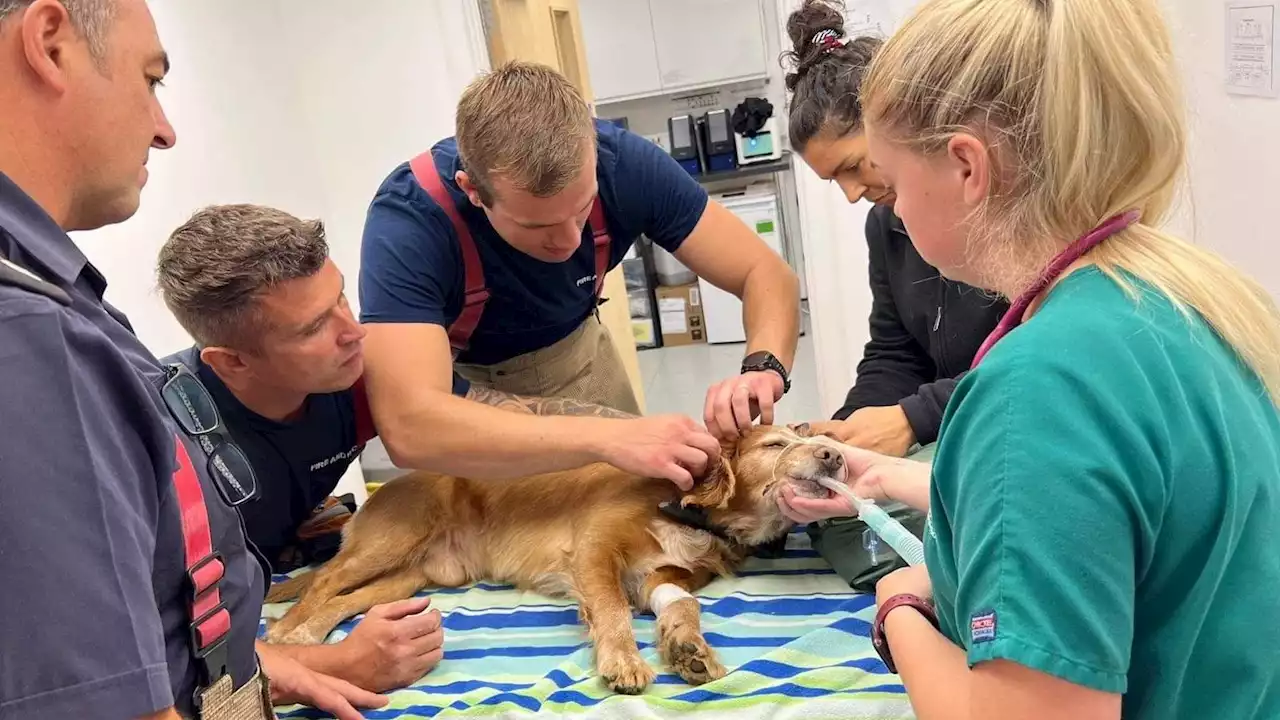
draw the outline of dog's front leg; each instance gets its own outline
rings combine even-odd
[[[639,694],[657,677],[639,653],[632,627],[632,611],[622,585],[622,554],[613,548],[588,543],[585,549],[578,550],[573,560],[573,581],[579,598],[581,615],[595,647],[597,671],[612,691],[624,694]]]
[[[657,615],[657,643],[664,661],[691,685],[700,685],[723,677],[726,672],[712,648],[707,645],[700,626],[700,607],[696,599],[686,593],[705,586],[710,579],[710,572],[702,571],[696,575],[685,569],[667,566],[657,569],[646,578],[641,595],[645,603]],[[655,590],[662,588],[655,597]]]

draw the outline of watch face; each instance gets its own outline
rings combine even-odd
[[[757,351],[745,357],[743,361],[743,365],[758,365],[764,363],[770,355],[767,351]]]

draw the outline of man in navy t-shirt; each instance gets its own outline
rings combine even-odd
[[[714,437],[734,437],[758,415],[770,423],[773,405],[785,391],[798,334],[798,279],[785,262],[731,212],[709,200],[706,191],[655,144],[606,122],[594,121],[580,93],[554,69],[528,63],[510,63],[475,81],[464,93],[457,110],[457,134],[395,169],[376,192],[365,223],[360,280],[361,320],[369,330],[370,398],[383,441],[396,464],[470,476],[507,476],[562,469],[601,459],[633,472],[688,484],[719,451],[717,440],[684,416],[620,420],[638,407],[619,357],[595,311],[603,278],[643,233],[702,277],[742,298],[748,342],[743,366],[708,392],[703,420]],[[600,417],[538,417],[495,412],[485,404],[524,410],[534,415],[573,413]],[[551,406],[535,397],[558,397],[583,403],[577,408],[559,399]]]
[[[363,332],[346,302],[343,276],[329,257],[323,226],[319,221],[304,221],[279,210],[253,205],[232,205],[204,208],[173,232],[161,250],[157,276],[164,301],[198,345],[163,359],[162,363],[184,365],[197,375],[212,396],[223,423],[251,463],[257,480],[257,497],[238,506],[247,535],[276,572],[292,568],[300,542],[299,531],[333,492],[341,476],[375,434],[363,395]],[[417,618],[411,616],[426,609],[426,600],[414,600],[374,610],[345,641],[348,661],[329,670],[360,686],[381,691],[415,682],[440,660],[439,613]],[[412,651],[397,655],[385,651],[389,639],[413,645]],[[326,559],[313,555],[300,558],[306,563]],[[404,624],[428,623],[413,632]],[[337,532],[328,533],[336,550]]]

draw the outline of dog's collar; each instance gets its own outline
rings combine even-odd
[[[723,528],[717,526],[710,521],[709,514],[704,508],[693,506],[683,506],[677,502],[661,502],[658,507],[659,511],[670,520],[690,528],[711,534],[729,543],[738,544]]]

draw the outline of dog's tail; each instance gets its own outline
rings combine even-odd
[[[308,571],[275,584],[271,586],[265,601],[267,604],[286,602],[296,599],[308,589],[314,580],[315,571]]]

